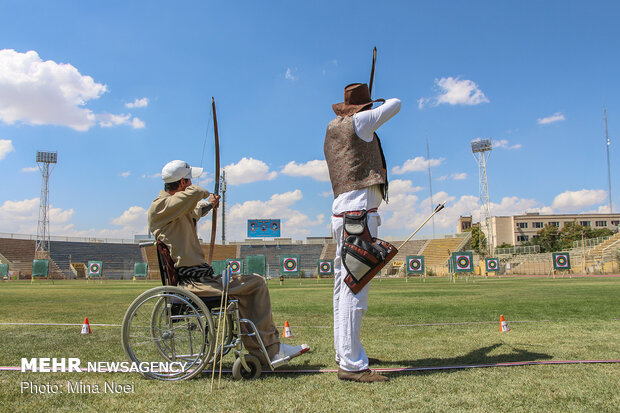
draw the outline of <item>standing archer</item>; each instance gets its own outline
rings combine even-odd
[[[350,278],[355,266],[359,267],[356,260],[347,261],[347,255],[355,256],[343,239],[348,227],[344,224],[349,212],[363,217],[360,228],[373,239],[377,234],[380,218],[377,210],[383,200],[387,202],[388,196],[387,168],[380,141],[375,131],[400,111],[401,101],[397,98],[372,100],[367,84],[353,83],[344,88],[344,102],[332,105],[336,118],[329,123],[325,137],[324,150],[335,200],[332,205],[332,231],[337,243],[337,250],[334,262],[335,276],[333,301],[334,321],[334,346],[339,367],[338,379],[365,382],[387,381],[388,378],[370,370],[368,357],[360,341],[361,320],[367,309],[369,284],[363,284],[356,294],[354,284],[358,279]],[[372,109],[374,102],[384,102],[379,107]],[[361,239],[358,246],[363,250],[365,245]],[[379,362],[375,358],[369,362]]]

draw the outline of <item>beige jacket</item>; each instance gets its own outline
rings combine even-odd
[[[149,229],[154,235],[156,239],[165,243],[169,247],[171,258],[175,263],[175,267],[181,267],[201,265],[206,261],[197,234],[197,222],[201,217],[201,208],[196,205],[202,199],[208,198],[211,192],[192,184],[184,190],[171,195],[164,191],[160,192],[158,198],[153,201],[147,213]]]

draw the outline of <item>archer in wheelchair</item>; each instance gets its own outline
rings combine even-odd
[[[164,189],[153,202],[148,211],[149,229],[156,239],[159,266],[163,286],[151,289],[137,297],[126,312],[122,328],[122,342],[125,353],[132,362],[175,362],[183,368],[172,371],[150,371],[141,373],[150,378],[165,380],[183,380],[196,376],[209,364],[218,360],[233,349],[236,358],[233,368],[233,378],[258,378],[264,365],[272,370],[309,350],[306,344],[296,346],[280,343],[278,331],[272,319],[269,291],[263,278],[257,274],[232,276],[216,274],[206,261],[197,236],[197,221],[218,205],[220,197],[192,184],[191,179],[200,176],[202,168],[191,167],[185,162],[176,160],[166,164],[162,170]],[[206,197],[209,203],[205,206],[197,204]]]

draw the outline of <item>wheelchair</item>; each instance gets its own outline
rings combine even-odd
[[[222,305],[222,296],[200,297],[177,286],[178,277],[167,247],[161,241],[140,243],[140,247],[156,244],[159,268],[163,285],[146,291],[136,298],[125,313],[122,324],[121,337],[123,349],[129,361],[145,367],[138,370],[145,378],[168,381],[178,381],[190,379],[200,374],[204,368],[217,362],[225,355],[234,350],[235,359],[232,370],[232,375],[235,380],[259,378],[263,368],[259,359],[245,350],[242,341],[241,336],[251,336],[257,340],[270,369],[273,370],[278,366],[271,362],[261,338],[253,322],[240,317],[237,299],[229,299]],[[215,320],[221,320],[222,329],[218,331]],[[170,366],[168,369],[151,368],[154,366]],[[216,333],[220,334],[216,347]],[[243,332],[242,325],[246,327],[247,332]]]

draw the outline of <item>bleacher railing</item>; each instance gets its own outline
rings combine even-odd
[[[496,248],[495,252],[498,255],[507,255],[530,254],[536,254],[540,253],[540,245],[534,245],[532,246],[520,246],[505,248]]]
[[[105,243],[128,244],[136,244],[140,242],[132,239],[110,238],[86,237],[55,236],[50,236],[51,241],[77,242],[98,243]],[[25,240],[32,240],[36,241],[38,236],[34,235],[20,234],[10,233],[0,233],[0,238],[18,239]]]
[[[603,237],[593,238],[589,239],[573,241],[573,248],[581,248],[585,246],[587,248],[591,248],[601,244],[606,241],[612,238],[612,236],[605,236]]]

